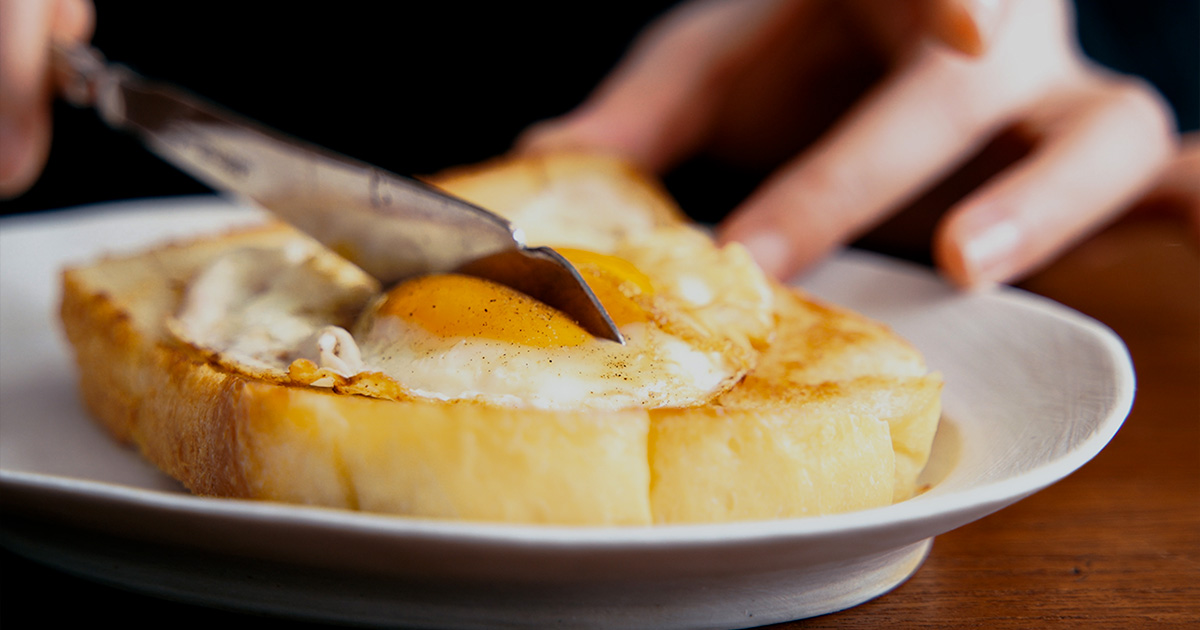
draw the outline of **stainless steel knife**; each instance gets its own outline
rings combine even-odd
[[[506,219],[414,179],[398,175],[289,137],[228,111],[176,87],[147,80],[122,66],[110,64],[93,48],[80,46],[54,49],[54,67],[64,98],[75,105],[93,107],[108,126],[138,135],[148,149],[171,164],[216,189],[248,199],[320,241],[387,285],[424,273],[457,271],[501,282],[566,312],[593,335],[623,343],[623,338],[600,303],[570,263],[550,248],[527,248],[519,231]]]

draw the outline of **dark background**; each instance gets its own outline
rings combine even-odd
[[[422,174],[495,156],[507,150],[515,136],[530,123],[568,111],[607,73],[643,25],[674,3],[665,1],[585,3],[408,2],[315,4],[211,1],[185,3],[98,0],[94,44],[109,57],[150,77],[171,81],[280,130],[402,174]],[[1144,2],[1080,0],[1078,7],[1082,46],[1091,56],[1121,71],[1142,75],[1159,87],[1175,107],[1182,129],[1196,129],[1200,108],[1200,0],[1164,0]],[[56,136],[47,170],[33,189],[22,197],[0,203],[0,214],[45,210],[110,200],[207,192],[206,188],[148,155],[136,142],[104,127],[93,114],[61,103],[56,106]],[[736,203],[760,177],[700,157],[668,176],[667,184],[685,208],[702,220],[715,220]]]

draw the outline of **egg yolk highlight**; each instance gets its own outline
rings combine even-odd
[[[538,347],[581,345],[591,339],[591,335],[564,313],[509,287],[484,279],[458,274],[434,274],[409,280],[390,290],[377,312],[382,316],[393,316],[415,323],[439,337],[487,338]]]
[[[648,321],[649,317],[645,311],[633,298],[640,295],[650,296],[653,292],[652,285],[648,277],[631,263],[619,257],[579,249],[565,248],[556,248],[557,252],[569,261],[577,270],[596,296],[618,328],[629,323]]]
[[[440,338],[487,338],[535,347],[577,346],[587,342],[593,337],[564,313],[505,285],[476,277],[458,274],[435,274],[408,280],[389,291],[376,312],[381,316],[393,316],[416,324]],[[649,279],[632,264],[617,257],[578,249],[559,249],[559,253],[573,264],[618,327],[631,323],[648,321],[648,315],[632,297],[653,293]]]

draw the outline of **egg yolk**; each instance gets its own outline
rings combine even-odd
[[[407,281],[390,290],[376,312],[381,316],[393,316],[412,322],[439,337],[487,338],[536,347],[573,346],[586,343],[592,336],[564,313],[505,285],[471,276],[456,274],[434,274]],[[576,249],[559,249],[560,253],[573,264],[618,327],[630,323],[647,321],[650,317],[631,297],[653,292],[649,279],[630,263],[617,257]]]
[[[455,274],[434,274],[409,280],[390,290],[377,310],[380,316],[393,316],[415,323],[439,337],[480,337],[539,347],[582,345],[593,337],[564,313],[507,286],[471,276]]]
[[[628,261],[618,257],[579,249],[565,248],[555,249],[575,267],[618,327],[631,323],[648,321],[648,314],[632,298],[638,295],[649,295],[654,293],[649,278]]]

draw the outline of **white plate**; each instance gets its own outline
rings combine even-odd
[[[927,475],[936,485],[922,496],[894,506],[826,517],[735,524],[631,528],[518,526],[411,519],[268,503],[193,497],[90,423],[75,396],[75,374],[57,328],[58,269],[65,263],[234,223],[258,221],[258,214],[207,197],[117,204],[0,220],[0,508],[4,512],[3,543],[20,552],[78,573],[171,598],[298,617],[366,623],[451,627],[542,626],[731,628],[753,626],[831,612],[861,603],[898,585],[919,567],[934,536],[976,520],[1062,478],[1095,456],[1118,430],[1132,403],[1134,380],[1128,353],[1109,329],[1048,300],[1010,289],[968,295],[952,292],[927,271],[863,253],[845,252],[800,280],[811,292],[889,323],[924,352],[930,365],[945,374],[944,417]]]

